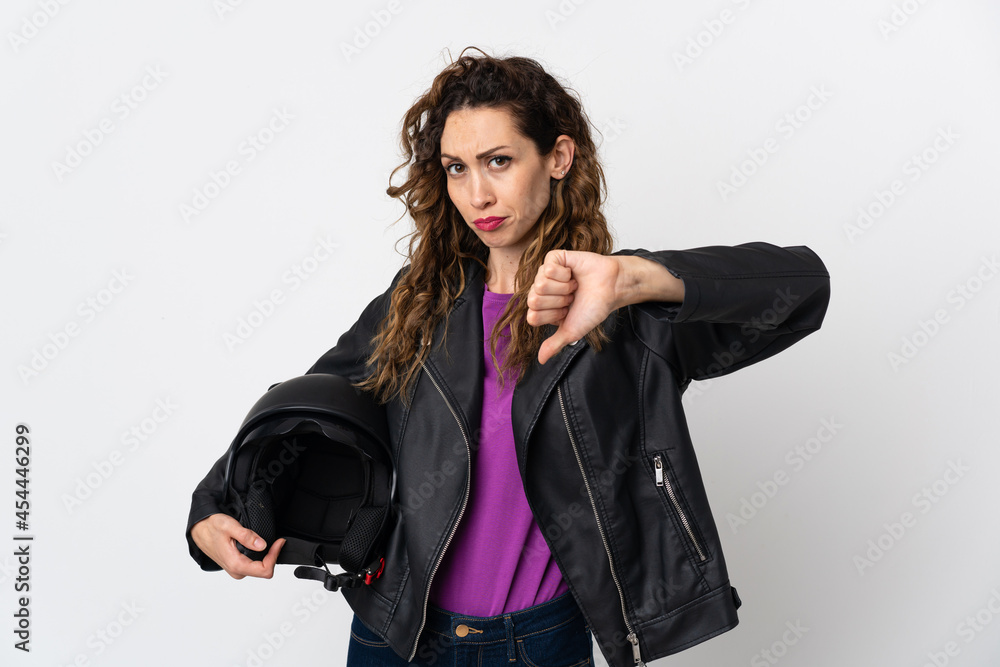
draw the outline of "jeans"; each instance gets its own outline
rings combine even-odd
[[[592,665],[594,660],[591,632],[571,593],[567,592],[553,600],[518,611],[490,617],[482,617],[453,614],[429,604],[424,632],[412,663],[408,663],[394,652],[383,639],[365,626],[355,614],[353,619],[347,661],[348,667],[362,667],[416,665],[427,667],[487,667],[495,665],[538,667],[580,667]]]

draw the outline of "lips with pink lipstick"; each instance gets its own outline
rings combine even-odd
[[[474,221],[474,225],[479,229],[485,231],[491,231],[497,228],[507,218],[503,217],[494,217],[481,218]]]

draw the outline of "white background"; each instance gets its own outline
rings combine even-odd
[[[657,663],[682,667],[732,665],[877,666],[996,665],[1000,643],[1000,558],[997,430],[1000,297],[997,189],[1000,7],[985,0],[682,3],[586,2],[429,3],[217,2],[125,3],[18,0],[4,3],[0,63],[2,137],[0,203],[0,416],[0,571],[0,663],[7,665],[253,665],[343,664],[351,612],[341,595],[325,595],[283,566],[269,582],[202,573],[188,557],[183,534],[192,489],[227,445],[250,405],[272,383],[301,374],[337,339],[402,264],[393,243],[410,229],[399,205],[385,194],[403,113],[450,59],[472,43],[495,54],[533,56],[579,93],[603,140],[616,247],[681,248],[762,240],[814,248],[832,273],[832,300],[823,329],[767,363],[692,388],[684,399],[734,584],[744,600],[736,630]],[[31,654],[14,650],[15,428],[21,422],[31,427]],[[209,186],[230,159],[240,168],[223,189]],[[319,238],[338,245],[328,260],[309,263]],[[266,318],[250,315],[276,289],[283,299]],[[259,325],[238,345],[225,342],[250,317]],[[271,141],[250,160],[244,141],[258,133]],[[213,195],[196,215],[181,214],[198,192]],[[292,117],[279,132],[266,136],[275,110]],[[316,269],[296,286],[288,273],[296,264]],[[787,453],[812,446],[809,461]],[[859,208],[875,212],[859,226]]]

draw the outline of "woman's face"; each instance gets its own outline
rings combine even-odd
[[[447,174],[448,195],[464,220],[490,250],[491,258],[516,263],[530,242],[530,232],[548,204],[550,196],[550,179],[563,177],[560,172],[569,168],[573,153],[573,141],[565,134],[557,139],[555,148],[548,157],[541,157],[532,141],[516,131],[512,117],[506,110],[491,108],[454,110],[447,117],[441,139],[441,163]]]

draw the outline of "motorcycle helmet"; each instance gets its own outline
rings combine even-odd
[[[384,544],[395,523],[396,480],[384,407],[339,376],[319,373],[300,376],[274,385],[253,405],[230,447],[225,474],[227,499],[238,512],[240,523],[260,535],[268,545],[259,553],[238,545],[241,553],[260,561],[276,538],[286,538],[276,562],[298,564],[295,577],[321,581],[328,590],[369,584],[382,573]],[[326,566],[335,562],[347,572],[335,575]]]

